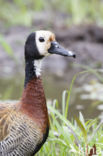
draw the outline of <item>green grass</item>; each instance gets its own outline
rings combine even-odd
[[[40,11],[38,12],[45,10],[49,13],[49,9],[55,15],[56,12],[62,13],[66,13],[68,16],[68,23],[71,24],[90,23],[96,23],[99,25],[103,25],[103,1],[101,0],[63,0],[65,1],[57,0],[50,0],[52,1],[46,0],[31,0],[33,1],[27,0],[13,0],[10,2],[7,0],[1,0],[0,3],[0,19],[4,22],[6,22],[6,25],[24,25],[29,26],[32,24],[32,20],[36,11]]]
[[[42,0],[34,1],[36,0],[31,1],[27,0],[14,0],[10,2],[11,1],[5,0],[6,1],[1,0],[0,3],[0,18],[2,21],[2,22],[6,23],[6,26],[13,25],[21,25],[30,26],[32,24],[32,20],[34,15],[34,13],[33,13],[35,9],[35,11],[42,10],[42,9],[44,5],[43,1]]]
[[[13,62],[14,60],[16,64],[18,64],[18,60],[16,58],[14,54],[14,52],[10,45],[8,44],[6,40],[3,36],[4,35],[0,34],[0,45],[3,49],[6,54],[12,59],[13,59]]]
[[[8,43],[6,41],[2,35],[0,33],[0,44],[8,55],[8,56],[13,57],[14,57],[14,53],[12,49]]]
[[[48,107],[50,119],[50,129],[49,136],[47,141],[43,146],[37,155],[38,156],[83,156],[88,156],[89,152],[90,154],[90,150],[95,144],[96,146],[96,151],[98,156],[102,156],[103,150],[103,121],[99,121],[99,119],[97,118],[88,120],[84,119],[83,115],[80,111],[79,113],[79,117],[80,118],[76,117],[73,119],[68,119],[68,113],[73,110],[69,110],[70,99],[73,85],[75,80],[77,76],[86,72],[88,72],[89,71],[84,71],[76,74],[73,78],[69,91],[64,91],[62,97],[62,110],[60,111],[58,105],[59,107],[59,104],[57,100],[54,100],[53,104],[52,105],[48,104]]]
[[[63,92],[62,106],[62,110],[61,113],[58,109],[58,101],[54,101],[52,106],[48,104],[48,108],[50,117],[50,128],[49,137],[47,141],[43,146],[37,156],[81,156],[85,155],[86,153],[87,147],[88,149],[88,154],[89,152],[89,151],[95,143],[96,147],[98,156],[102,156],[103,148],[103,121],[98,121],[100,120],[96,119],[85,120],[82,113],[80,111],[79,116],[79,118],[76,117],[70,121],[67,116],[68,111],[70,111],[72,110],[69,110],[69,106],[70,92],[66,91]]]

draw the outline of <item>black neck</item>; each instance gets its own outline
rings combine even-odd
[[[34,61],[26,61],[25,64],[25,80],[24,87],[26,87],[27,83],[34,77],[36,77],[35,69],[34,65]]]

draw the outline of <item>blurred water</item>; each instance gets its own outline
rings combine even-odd
[[[88,119],[96,117],[101,115],[102,114],[102,110],[101,109],[97,109],[97,105],[93,104],[94,102],[91,100],[86,99],[84,100],[80,98],[81,93],[76,92],[75,89],[80,86],[78,86],[75,84],[73,88],[73,89],[70,102],[70,106],[68,112],[69,117],[70,119],[74,117],[79,115],[79,111],[81,111],[86,119]],[[22,76],[18,75],[17,75],[13,77],[8,79],[0,79],[0,99],[3,100],[19,100],[22,95],[23,88],[24,84],[24,79]],[[45,75],[47,76],[43,76],[43,83],[46,96],[46,98],[51,100],[56,99],[58,99],[59,103],[59,107],[61,108],[62,98],[62,94],[63,90],[68,89],[69,89],[69,85],[68,80],[64,80],[56,77],[52,75]]]

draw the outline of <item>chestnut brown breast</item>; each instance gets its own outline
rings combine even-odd
[[[33,79],[29,81],[25,89],[24,90],[23,95],[21,101],[22,104],[20,109],[22,113],[26,114],[29,117],[35,122],[37,123],[39,127],[42,131],[43,132],[45,132],[47,126],[49,126],[48,114],[47,109],[45,96],[44,91],[42,85],[42,83],[41,78],[38,78],[34,77]]]

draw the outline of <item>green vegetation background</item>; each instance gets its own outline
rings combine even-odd
[[[68,120],[67,112],[70,111],[69,108],[70,99],[72,86],[74,82],[72,82],[71,87],[69,91],[65,91],[63,92],[62,103],[62,109],[60,112],[58,109],[58,102],[54,101],[52,105],[48,105],[49,112],[50,118],[50,132],[48,141],[45,144],[37,155],[38,156],[82,156],[86,154],[87,149],[91,150],[90,149],[95,143],[98,153],[99,156],[102,156],[103,150],[103,121],[99,122],[98,119],[95,119],[85,120],[82,114],[80,112],[79,117],[80,118],[76,118],[71,121]],[[10,0],[12,1],[6,0],[0,0],[0,17],[1,23],[5,25],[6,27],[19,25],[26,26],[31,26],[35,16],[34,16],[36,12],[43,12],[48,11],[48,13],[52,13],[52,11],[55,16],[57,12],[62,13],[66,13],[68,16],[68,21],[65,21],[69,24],[87,24],[94,23],[98,25],[103,26],[103,1],[101,0],[61,0],[50,0],[52,1],[46,0]],[[0,42],[5,49],[8,55],[13,56],[13,52],[9,45],[7,44],[3,38],[3,36],[0,36]]]
[[[87,23],[91,23],[93,22],[98,24],[99,25],[103,25],[103,1],[101,0],[63,0],[65,1],[57,0],[50,0],[52,1],[46,0],[10,0],[12,1],[6,0],[0,0],[0,18],[2,21],[3,22],[7,24],[5,25],[15,25],[19,24],[29,26],[32,24],[32,20],[35,13],[36,12],[44,11],[51,12],[55,14],[57,12],[64,13],[68,14],[68,23],[71,24],[78,24],[86,22]]]

